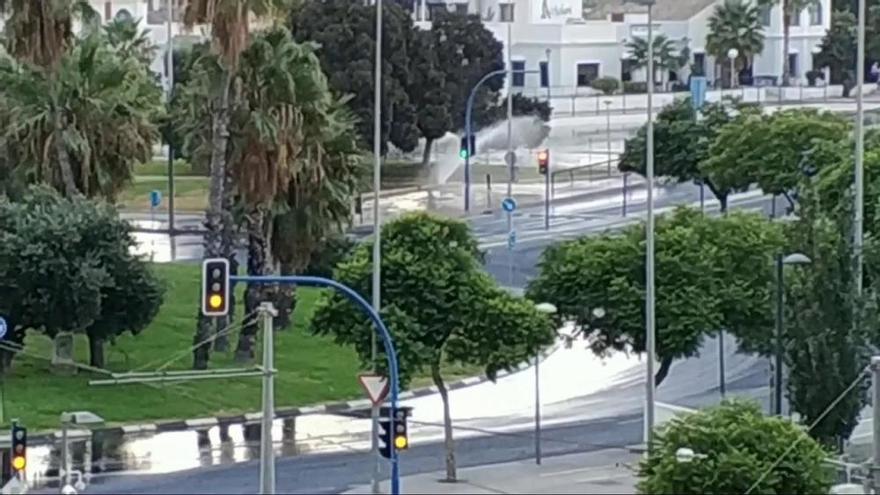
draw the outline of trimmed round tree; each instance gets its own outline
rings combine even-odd
[[[783,418],[765,416],[756,403],[742,401],[728,401],[716,407],[676,418],[657,428],[654,447],[649,454],[639,465],[639,493],[714,494],[827,493],[831,485],[831,472],[823,463],[829,454],[799,426]]]
[[[406,386],[415,374],[429,371],[443,401],[445,434],[447,479],[456,479],[453,437],[448,393],[442,373],[444,363],[484,367],[488,377],[493,379],[499,370],[510,369],[531,358],[555,341],[555,330],[552,321],[536,309],[533,302],[513,295],[498,287],[495,282],[481,267],[482,256],[468,226],[460,221],[423,214],[411,214],[389,223],[382,232],[382,295],[381,315],[393,338],[400,366],[401,385]],[[312,322],[312,332],[332,336],[338,344],[354,347],[365,367],[371,365],[371,341],[375,330],[361,310],[337,293],[328,293],[318,302]],[[361,243],[334,271],[334,279],[347,285],[368,298],[371,293],[373,241]],[[380,344],[376,365],[381,372],[386,368],[385,353]]]

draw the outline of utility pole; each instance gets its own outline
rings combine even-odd
[[[855,272],[856,292],[856,305],[860,304],[860,298],[863,292],[863,245],[864,239],[863,228],[864,206],[864,107],[865,49],[866,0],[858,0],[858,31],[856,71],[857,83],[857,104],[855,130],[855,200],[854,211],[854,247],[856,262]],[[860,314],[859,308],[853,308],[856,315]],[[855,319],[858,325],[858,318]]]
[[[166,27],[167,31],[166,35],[167,59],[167,102],[170,107],[173,92],[174,80],[173,57],[173,36],[172,32],[173,22],[173,6],[174,0],[166,0],[167,22]],[[168,207],[169,237],[173,239],[175,228],[175,210],[174,157],[174,152],[170,130],[168,136]],[[172,240],[172,249],[175,244]]]
[[[372,305],[376,313],[380,313],[381,301],[381,233],[380,208],[381,170],[381,105],[382,73],[382,0],[376,0],[376,25],[374,99],[374,132],[373,141],[374,164],[373,183],[374,191],[373,214],[373,222],[374,242],[372,256],[373,267],[372,280]],[[372,426],[371,451],[374,461],[371,480],[372,494],[380,494],[379,480],[381,476],[381,464],[382,460],[379,450],[378,438],[379,426],[379,404],[373,404],[371,411]],[[377,347],[377,340],[376,333],[371,333],[371,357],[372,371],[376,373]]]
[[[506,155],[508,167],[507,198],[513,198],[512,184],[515,179],[515,153],[513,149],[512,122],[513,113],[512,108],[513,79],[514,73],[512,67],[512,21],[507,22],[507,140],[507,151]],[[514,246],[510,240],[515,237],[513,211],[507,213],[508,239],[508,282],[510,286],[514,286],[514,259],[513,250]]]
[[[275,494],[275,480],[274,449],[272,431],[274,416],[274,337],[273,318],[278,314],[271,302],[263,302],[257,310],[263,321],[263,371],[262,399],[261,436],[260,476],[260,494]]]
[[[646,402],[645,418],[646,438],[647,449],[651,450],[653,444],[655,417],[655,392],[654,369],[656,352],[655,333],[655,249],[654,230],[655,226],[653,193],[654,183],[654,135],[653,112],[654,74],[653,24],[653,10],[654,0],[641,0],[647,7],[647,18],[648,22],[647,39],[648,52],[647,69],[648,78],[647,91],[647,105],[646,168],[647,190],[646,253]]]
[[[874,489],[873,493],[880,493],[880,356],[874,356],[871,360],[871,364],[873,395],[873,459],[871,467],[871,481]]]
[[[550,161],[548,161],[548,168],[545,175],[545,200],[544,227],[545,231],[549,231],[550,225],[550,218],[551,210],[550,206],[551,196],[551,179]],[[546,60],[546,72],[547,96],[548,106],[551,105],[550,65],[551,50],[549,48],[545,50]]]

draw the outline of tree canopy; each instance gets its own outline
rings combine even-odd
[[[797,425],[784,418],[765,416],[755,403],[728,400],[720,406],[674,418],[657,429],[653,448],[639,466],[639,492],[646,494],[665,493],[688,494],[770,493],[828,493],[832,481],[829,470],[823,465],[828,454]],[[678,449],[690,449],[695,458],[688,460],[678,459]]]

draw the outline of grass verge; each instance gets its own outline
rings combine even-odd
[[[109,424],[131,423],[165,419],[182,419],[257,411],[260,407],[261,391],[259,378],[204,380],[183,384],[150,386],[138,384],[128,385],[88,386],[88,380],[103,376],[82,371],[76,376],[54,375],[47,359],[51,354],[51,342],[41,335],[34,333],[28,336],[25,349],[28,355],[16,357],[12,371],[2,380],[4,422],[17,418],[34,430],[56,429],[61,411],[89,410],[105,418]],[[276,407],[301,406],[333,401],[364,398],[356,379],[361,367],[354,351],[337,345],[327,338],[312,336],[307,329],[320,290],[300,289],[294,324],[290,329],[276,332]],[[113,371],[151,371],[180,355],[167,370],[188,369],[192,358],[187,350],[191,346],[199,285],[200,266],[181,264],[154,265],[156,272],[166,283],[165,302],[153,323],[138,336],[124,335],[106,349],[107,368]],[[241,367],[232,358],[238,332],[231,333],[230,352],[212,354],[211,368]],[[477,374],[478,370],[449,366],[444,376],[449,380]],[[88,362],[88,348],[86,338],[76,338],[76,356],[78,362]],[[418,387],[431,383],[426,377],[418,377],[411,386]]]

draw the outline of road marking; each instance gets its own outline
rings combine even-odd
[[[634,475],[631,473],[621,473],[616,475],[596,477],[591,478],[579,479],[575,480],[575,483],[592,483],[602,481],[607,481],[624,478],[632,477]]]
[[[577,468],[566,470],[549,472],[543,473],[539,473],[539,477],[547,477],[562,476],[570,474],[581,473],[585,473],[593,471],[598,471],[611,469],[617,467],[614,465],[607,465],[603,466],[598,466]]]
[[[637,423],[641,423],[644,421],[640,418],[634,418],[636,419],[632,419],[615,423],[618,425],[624,425]]]

